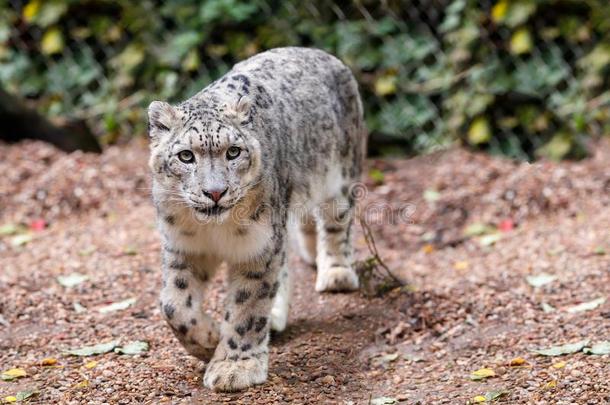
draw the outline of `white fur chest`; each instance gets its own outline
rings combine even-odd
[[[159,226],[167,244],[171,247],[178,250],[193,253],[213,255],[224,261],[235,263],[247,261],[261,253],[268,244],[272,236],[272,228],[266,223],[253,222],[243,225],[238,225],[230,221],[219,223],[212,222],[205,224],[199,222],[187,215],[181,218],[176,218],[175,224],[168,224],[161,220]]]

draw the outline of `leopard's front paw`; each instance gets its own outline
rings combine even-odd
[[[220,360],[212,360],[206,370],[203,381],[205,386],[216,391],[236,391],[244,389],[254,385],[261,384],[265,382],[267,378],[268,366],[268,355],[260,355],[259,358],[247,357],[232,360],[231,357]]]
[[[318,272],[316,281],[315,290],[319,292],[327,292],[350,291],[358,289],[359,285],[358,276],[352,268],[347,266],[333,266],[327,269],[319,269]]]

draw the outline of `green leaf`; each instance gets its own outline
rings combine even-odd
[[[475,222],[470,224],[464,229],[463,234],[468,237],[477,236],[488,234],[496,231],[496,229],[484,223],[480,222]]]
[[[131,306],[136,302],[136,298],[131,298],[118,302],[113,303],[109,305],[104,306],[97,309],[99,313],[107,313],[126,309]]]
[[[201,33],[194,31],[187,31],[175,35],[163,49],[159,56],[160,60],[165,64],[172,66],[178,66],[188,52],[201,42]]]
[[[605,303],[606,299],[605,297],[602,297],[597,299],[567,308],[566,311],[570,313],[575,313],[587,311],[592,310],[600,306],[604,303]]]
[[[572,135],[568,132],[562,131],[553,136],[550,141],[535,151],[539,156],[543,156],[548,158],[552,160],[558,161],[568,155],[572,148],[573,143],[573,139]]]
[[[89,279],[89,276],[83,274],[77,273],[71,273],[71,274],[59,276],[57,277],[57,281],[63,286],[69,288],[73,287],[80,284]]]
[[[89,356],[107,353],[111,351],[118,346],[116,341],[111,341],[113,342],[104,343],[91,346],[87,346],[76,349],[71,349],[66,351],[65,353],[70,355],[79,356]]]
[[[477,381],[496,376],[496,374],[494,370],[489,368],[482,368],[480,369],[475,371],[471,373],[470,378],[471,380],[476,381]]]
[[[534,287],[540,287],[544,285],[548,284],[556,280],[558,276],[548,274],[546,273],[542,273],[537,275],[527,276],[526,279],[528,283],[529,284]]]
[[[37,25],[44,28],[57,22],[68,10],[68,2],[64,0],[32,0],[23,8],[23,17],[26,22]]]
[[[143,353],[149,351],[149,344],[144,341],[133,341],[121,347],[115,347],[114,352],[121,354],[134,355]]]
[[[32,398],[38,395],[39,393],[38,391],[34,390],[28,390],[24,391],[21,391],[16,394],[16,397],[17,401],[24,401],[30,398]]]
[[[536,2],[532,2],[531,0],[501,0],[492,8],[492,19],[497,23],[502,23],[510,27],[514,27],[525,23],[534,13],[537,7]]]
[[[532,351],[544,356],[558,356],[566,354],[570,354],[578,352],[582,350],[589,343],[588,339],[578,342],[542,349],[536,349]]]
[[[593,345],[592,347],[584,347],[583,352],[587,354],[600,355],[605,355],[610,354],[610,341],[603,341]]]
[[[371,168],[369,172],[369,177],[377,184],[383,184],[385,178],[384,173],[380,170],[376,168]]]
[[[486,401],[491,402],[496,400],[504,396],[509,394],[509,391],[505,390],[498,390],[496,391],[492,391],[486,392],[485,396],[484,396]]]
[[[19,227],[13,224],[7,224],[0,226],[0,236],[8,236],[13,235],[19,232]]]

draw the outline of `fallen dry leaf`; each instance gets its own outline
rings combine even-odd
[[[457,270],[464,270],[468,269],[469,265],[470,264],[466,261],[459,261],[454,263],[454,269]]]
[[[41,360],[41,366],[51,366],[56,364],[57,363],[57,359],[53,358],[45,358]]]
[[[558,276],[551,275],[546,273],[542,273],[538,275],[526,276],[526,280],[531,286],[536,287],[540,287],[544,285],[548,284],[556,280]]]
[[[560,369],[564,367],[565,367],[566,363],[565,361],[561,361],[552,365],[552,367],[556,369]]]
[[[422,251],[427,254],[428,254],[432,253],[435,249],[433,245],[431,244],[426,244],[422,247]]]
[[[136,302],[136,298],[130,298],[125,300],[117,302],[101,307],[97,308],[98,312],[103,313],[107,313],[126,309],[131,306]]]
[[[71,388],[75,389],[80,389],[85,388],[89,386],[89,380],[84,380],[76,384]]]
[[[104,343],[91,346],[86,346],[81,348],[75,349],[70,349],[64,353],[77,356],[90,356],[99,354],[103,354],[112,351],[118,345],[116,341],[111,341],[113,342]]]
[[[584,347],[583,352],[587,354],[602,355],[610,354],[610,341],[603,341],[596,344],[589,348],[590,347]]]
[[[536,353],[546,356],[556,356],[575,353],[580,351],[589,343],[589,339],[577,342],[543,349],[532,350]]]
[[[89,276],[78,273],[70,273],[72,274],[58,276],[57,281],[63,286],[69,288],[76,286],[89,279]]]
[[[18,378],[26,377],[27,375],[26,371],[24,369],[20,368],[14,368],[2,372],[0,376],[1,379],[5,381],[11,381]]]
[[[515,358],[510,361],[509,366],[521,366],[528,363],[527,362],[524,358],[518,357],[516,358]]]
[[[98,363],[97,361],[90,361],[85,364],[84,367],[88,369],[92,369],[95,368]]]
[[[133,341],[124,346],[115,348],[114,350],[116,353],[123,354],[131,355],[140,354],[149,350],[149,344],[144,341]]]
[[[557,385],[557,380],[552,380],[550,381],[544,385],[544,388],[549,389],[555,388]]]
[[[475,371],[471,373],[470,378],[470,379],[474,381],[483,380],[483,379],[496,376],[496,374],[493,369],[487,368],[482,368],[480,369]]]
[[[571,313],[575,313],[582,312],[595,309],[601,305],[606,301],[606,297],[602,297],[591,301],[582,303],[577,305],[566,308],[566,312]]]

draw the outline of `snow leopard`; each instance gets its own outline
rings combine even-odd
[[[280,332],[286,328],[291,290],[287,253],[289,243],[297,246],[303,260],[316,268],[315,290],[319,292],[352,291],[359,287],[358,277],[352,266],[352,226],[355,214],[355,189],[361,175],[367,140],[362,104],[356,80],[348,67],[335,57],[321,50],[288,46],[262,52],[236,64],[230,71],[187,100],[175,105],[153,100],[148,109],[152,191],[162,243],[162,288],[160,294],[160,311],[176,337],[190,354],[208,362],[203,379],[204,386],[217,391],[235,391],[266,382],[268,371],[270,329]],[[220,266],[226,269],[226,296],[218,322],[206,312],[206,284]]]

